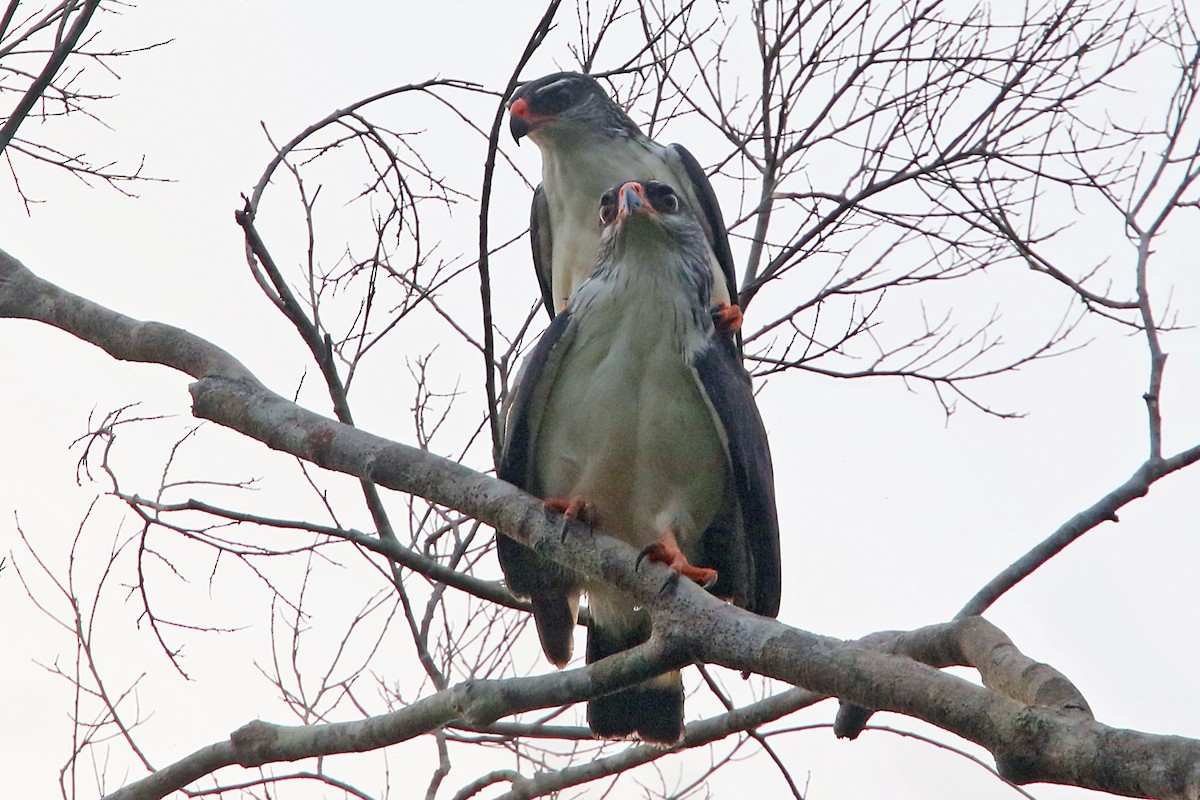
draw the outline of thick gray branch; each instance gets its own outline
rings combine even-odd
[[[971,617],[894,635],[876,634],[861,643],[871,645],[874,638],[884,636],[890,639],[886,647],[879,648],[884,652],[906,656],[938,668],[953,666],[971,667],[977,670],[985,686],[1026,704],[1048,707],[1093,718],[1090,708],[1079,690],[1061,673],[1049,665],[1035,661],[1019,651],[1009,637],[982,617]]]
[[[645,659],[646,647],[575,672],[546,677],[461,685],[423,700],[397,713],[414,734],[463,716],[487,719],[520,710],[568,702],[653,669],[694,659],[766,675],[824,695],[839,697],[859,705],[914,716],[983,746],[995,755],[1002,776],[1015,783],[1055,782],[1137,797],[1200,799],[1200,741],[1108,728],[1079,711],[1028,704],[1028,681],[1016,680],[1019,699],[976,685],[911,659],[811,633],[729,606],[685,580],[673,592],[661,593],[668,572],[657,564],[634,570],[635,549],[573,523],[563,538],[561,517],[549,515],[539,501],[507,484],[426,451],[395,443],[310,412],[265,389],[225,352],[176,327],[133,321],[35,278],[16,261],[0,253],[0,315],[40,320],[98,345],[118,358],[163,363],[202,379],[191,385],[194,413],[301,458],[468,514],[587,576],[613,584],[632,594],[653,613],[660,659]],[[263,759],[302,757],[335,750],[306,750],[296,742],[325,747],[319,729],[276,728],[259,723],[243,731]],[[992,683],[1006,692],[1014,670],[988,661],[993,656],[966,637],[948,651],[1003,679]],[[908,650],[938,651],[938,638],[969,629],[936,626],[909,634]],[[336,728],[357,745],[377,741],[373,720]],[[208,747],[190,758],[207,765],[225,758]],[[1033,684],[1048,684],[1036,675]]]
[[[230,354],[213,344],[182,329],[161,323],[135,320],[66,291],[38,277],[5,251],[0,250],[0,317],[18,318],[43,322],[102,348],[117,360],[162,364],[198,378],[210,375],[219,375],[259,385],[253,374]]]
[[[939,669],[952,666],[970,667],[978,671],[985,686],[1008,697],[1027,704],[1055,709],[1067,714],[1077,714],[1093,720],[1091,709],[1082,694],[1064,675],[1049,665],[1035,661],[1019,651],[1008,636],[981,617],[967,617],[909,632],[878,632],[859,640],[859,644],[886,653],[905,656]],[[840,738],[854,739],[861,733],[872,713],[870,709],[843,703],[834,724],[834,733]]]

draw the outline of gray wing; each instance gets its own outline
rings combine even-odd
[[[781,579],[779,530],[775,499],[772,462],[765,429],[754,399],[750,377],[741,364],[736,345],[729,337],[713,334],[708,347],[697,356],[693,363],[702,387],[713,407],[727,439],[740,521],[719,523],[705,533],[705,550],[711,566],[718,570],[719,578],[712,591],[720,596],[745,597],[748,610],[767,616],[776,617],[780,603]],[[722,585],[722,571],[728,573],[728,581],[746,585]]]
[[[740,304],[736,274],[726,228],[715,193],[705,172],[694,156],[680,144],[670,144],[666,149],[679,161],[688,179],[699,206],[694,210],[705,231],[725,278],[731,303]]]
[[[508,586],[515,596],[530,598],[542,648],[549,659],[561,668],[570,660],[580,580],[576,574],[507,536],[496,534],[497,555]],[[570,311],[565,311],[554,319],[529,356],[516,391],[516,398],[506,425],[506,441],[497,472],[499,478],[537,495],[535,453],[537,430],[547,397],[573,333]]]
[[[533,262],[544,305],[551,319],[556,315],[552,291],[552,250],[553,246],[552,229],[549,217],[549,210],[543,185],[539,184],[534,193],[531,207],[530,222],[530,236]]]
[[[557,376],[564,352],[573,337],[570,311],[565,311],[553,320],[528,356],[521,373],[520,383],[514,390],[516,395],[506,428],[506,440],[497,473],[499,478],[527,491],[533,490],[533,446],[546,398]]]

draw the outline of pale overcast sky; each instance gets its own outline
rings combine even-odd
[[[27,213],[8,181],[0,181],[0,245],[51,282],[131,316],[177,324],[231,351],[280,394],[292,395],[308,365],[297,339],[254,286],[233,215],[273,154],[262,127],[280,142],[339,107],[390,87],[441,75],[501,87],[543,8],[535,3],[277,3],[220,0],[203,4],[144,4],[100,17],[106,41],[127,47],[172,40],[161,48],[120,60],[120,80],[95,78],[101,91],[118,95],[94,109],[108,127],[26,124],[21,133],[129,166],[145,155],[145,172],[170,182],[138,184],[133,199],[36,167],[22,173],[22,187],[37,202]],[[988,383],[980,394],[998,407],[1027,413],[1021,420],[999,420],[964,407],[948,421],[930,392],[893,381],[837,381],[803,372],[769,379],[759,395],[776,459],[786,576],[781,620],[817,633],[847,637],[944,621],[1001,568],[1128,477],[1144,458],[1146,359],[1142,339],[1099,324],[1088,347]],[[100,351],[40,325],[0,320],[0,359],[8,375],[0,400],[0,545],[11,564],[0,576],[0,697],[11,723],[0,728],[6,797],[58,797],[58,773],[71,748],[72,687],[51,669],[74,670],[74,641],[36,609],[11,565],[15,560],[47,609],[62,615],[66,608],[18,538],[17,523],[58,575],[91,501],[108,486],[75,473],[89,417],[137,402],[136,415],[171,417],[120,433],[115,458],[128,492],[153,493],[173,439],[191,424],[186,379],[161,367],[115,363]],[[1196,469],[1167,479],[1006,596],[988,614],[1025,652],[1060,669],[1080,687],[1102,723],[1200,738],[1200,700],[1194,682],[1200,476]],[[255,718],[293,722],[254,664],[265,662],[269,600],[248,570],[229,569],[209,588],[211,557],[193,549],[205,566],[160,600],[165,612],[243,631],[188,638],[185,653],[193,681],[174,673],[138,621],[128,552],[96,632],[97,657],[122,689],[146,672],[138,694],[150,759],[162,767]],[[813,799],[1008,798],[1017,794],[959,755],[879,731],[846,744],[825,729],[778,736],[773,743]],[[321,515],[294,462],[225,431],[207,429],[182,459],[208,479],[268,476],[254,502],[287,516]],[[411,379],[404,359],[426,354],[437,344],[416,330],[355,389],[360,426],[401,440],[410,435]],[[1169,363],[1164,399],[1169,453],[1200,441],[1200,339],[1193,329],[1166,338]],[[1193,212],[1157,260],[1153,288],[1193,327],[1200,313]],[[138,531],[116,500],[101,499],[81,531],[79,592],[91,592],[108,549]],[[381,110],[401,129],[424,130],[438,167],[478,193],[478,144],[464,161],[441,138],[433,105],[395,103]],[[1027,296],[1000,283],[995,299],[1006,340],[1052,325],[1070,305],[1062,291]],[[771,798],[785,791],[772,764],[750,747],[711,783],[713,797],[753,788]],[[496,262],[497,300],[512,318],[537,296],[523,241]],[[279,187],[263,223],[293,266],[302,251],[289,190]],[[438,389],[477,392],[479,360],[448,342],[439,354]],[[530,190],[509,173],[494,198],[494,225],[512,236],[525,224]],[[392,763],[417,777],[391,776],[390,798],[423,797],[434,750],[421,744]],[[331,585],[315,590],[313,627],[356,613],[361,597]],[[369,667],[387,683],[410,678],[401,623]],[[524,76],[574,66],[563,35],[547,44]],[[459,756],[440,798],[496,765]],[[143,773],[118,742],[108,768],[110,789]],[[507,153],[531,181],[540,169],[536,148],[506,142]],[[832,721],[836,706],[829,702],[773,725],[771,729]],[[661,761],[666,778],[688,784],[706,759]],[[1097,797],[1081,790],[1033,786],[1038,799]],[[473,235],[470,212],[446,220],[447,237]],[[928,733],[929,726],[882,714],[876,723]],[[349,581],[371,581],[361,564],[346,561]],[[337,796],[329,790],[295,788],[283,796]],[[1081,263],[1104,257],[1077,238]],[[327,483],[344,498],[354,482],[332,478]],[[375,772],[382,759],[366,755],[364,775]],[[371,778],[361,788],[376,797],[385,790]],[[474,100],[471,108],[488,115],[493,101]],[[721,155],[695,146],[703,164]],[[605,790],[599,783],[579,790],[589,798]],[[475,417],[465,409],[452,423],[463,426]],[[370,527],[361,511],[345,524]],[[981,749],[943,737],[992,762]],[[470,309],[476,293],[455,300]],[[77,796],[94,796],[86,781]]]

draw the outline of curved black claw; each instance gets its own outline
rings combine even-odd
[[[654,552],[660,546],[659,543],[651,543],[640,550],[635,561],[635,572],[639,569],[642,562]]]
[[[590,503],[576,499],[568,501],[560,500],[544,500],[547,513],[557,515],[558,521],[560,542],[565,542],[569,532],[570,522],[574,520],[586,525],[589,533],[594,533],[595,528],[594,509]]]
[[[673,594],[679,585],[680,577],[679,573],[672,571],[670,575],[658,592],[661,596],[669,593]]]

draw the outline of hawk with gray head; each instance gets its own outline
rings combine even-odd
[[[778,532],[770,451],[749,380],[731,337],[717,330],[710,311],[714,277],[706,234],[684,198],[666,183],[628,180],[604,193],[597,217],[603,230],[593,274],[576,289],[529,356],[513,407],[498,475],[570,516],[585,514],[590,522],[742,607],[771,617],[778,613],[781,583]],[[496,540],[501,565],[512,592],[531,599],[541,644],[548,658],[561,668],[570,660],[580,593],[587,590],[592,618],[587,645],[588,663],[644,642],[651,633],[650,615],[625,594],[605,584],[591,582],[502,535]],[[636,734],[647,741],[676,742],[683,731],[683,690],[678,671],[588,702],[588,721],[597,736],[620,737]]]
[[[615,184],[635,175],[672,185],[697,215],[710,249],[708,259],[713,275],[711,305],[715,307],[715,318],[721,329],[737,331],[741,325],[736,276],[724,222],[712,186],[698,161],[680,144],[661,145],[649,139],[592,77],[579,73],[561,71],[524,84],[510,100],[510,130],[516,142],[527,136],[539,146],[543,161],[543,181],[534,194],[530,223],[534,265],[546,309],[553,318],[594,269],[601,228],[595,214],[596,198]]]

